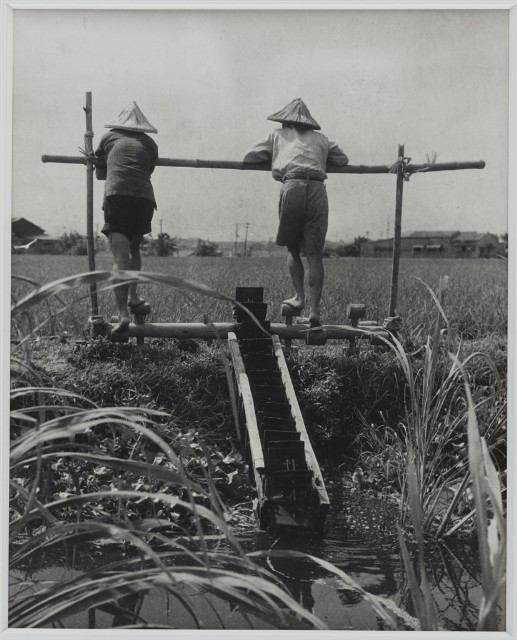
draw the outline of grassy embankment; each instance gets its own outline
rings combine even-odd
[[[162,409],[172,413],[174,422],[212,432],[220,425],[231,423],[231,409],[225,391],[226,380],[218,349],[199,343],[182,344],[156,340],[150,353],[128,355],[124,349],[110,352],[93,349],[70,356],[68,347],[56,343],[52,350],[35,347],[34,356],[52,375],[57,383],[81,389],[86,385],[93,400],[102,404],[118,403]],[[476,357],[470,365],[472,387],[478,394],[494,385],[504,385],[506,362],[506,271],[504,261],[408,260],[402,262],[399,297],[401,314],[404,319],[403,344],[417,363],[424,353],[420,350],[438,315],[434,301],[417,277],[436,289],[441,275],[450,275],[449,285],[443,305],[454,350],[460,344],[460,358],[480,351],[491,358],[502,381],[497,380],[485,360]],[[404,374],[397,359],[385,349],[364,349],[358,357],[344,357],[342,344],[335,342],[323,348],[296,347],[290,359],[291,370],[306,419],[325,466],[335,466],[366,424],[395,426],[405,413]],[[231,297],[236,286],[264,286],[272,320],[280,322],[279,309],[281,300],[291,293],[284,261],[279,259],[148,258],[144,261],[146,270],[164,273],[201,282]],[[389,294],[390,262],[378,259],[360,260],[326,260],[327,275],[322,315],[328,323],[346,322],[346,304],[361,301],[367,305],[368,318],[380,320],[385,317]],[[200,321],[205,314],[213,321],[231,320],[231,305],[226,302],[153,286],[142,286],[140,291],[152,303],[151,321]],[[14,256],[13,272],[44,282],[80,272],[84,267],[85,258],[61,256]],[[42,332],[61,337],[64,331],[80,337],[88,316],[87,297],[43,328]],[[114,312],[112,292],[100,293],[100,310],[107,316]],[[66,303],[88,293],[84,289],[60,295]],[[98,269],[110,268],[110,257],[101,254],[98,258]],[[40,305],[41,320],[48,314],[48,307]]]

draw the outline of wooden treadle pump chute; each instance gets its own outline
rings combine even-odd
[[[321,531],[329,503],[320,469],[309,439],[278,336],[270,334],[271,323],[266,320],[267,305],[263,300],[263,289],[259,287],[237,287],[236,300],[254,314],[255,322],[239,307],[235,307],[235,316],[238,323],[236,330],[228,334],[228,343],[234,374],[235,421],[240,442],[247,455],[257,490],[256,513],[261,529],[285,527]]]
[[[139,345],[148,337],[211,339],[227,339],[234,372],[235,417],[241,442],[249,454],[250,466],[257,488],[257,512],[261,526],[293,526],[321,530],[328,505],[328,499],[319,467],[311,446],[284,358],[284,350],[288,352],[292,340],[302,339],[309,345],[324,345],[328,339],[347,339],[349,353],[357,350],[359,340],[366,339],[373,343],[388,338],[398,329],[397,306],[400,253],[403,183],[415,174],[443,171],[484,168],[485,161],[413,164],[404,155],[404,146],[399,144],[396,162],[388,165],[349,165],[345,167],[327,167],[327,173],[354,174],[396,174],[396,200],[391,281],[388,318],[382,325],[364,319],[366,311],[363,304],[351,304],[348,308],[349,325],[329,325],[312,329],[284,307],[285,323],[272,323],[265,320],[266,305],[263,301],[263,290],[259,287],[237,288],[236,298],[241,306],[236,306],[234,322],[198,323],[150,323],[146,321],[151,308],[140,309],[123,340],[135,337]],[[95,271],[93,224],[93,172],[97,161],[93,152],[92,97],[89,91],[86,95],[86,129],[82,156],[42,155],[43,162],[85,165],[87,170],[86,221],[89,271]],[[250,164],[230,161],[159,158],[156,166],[254,171],[271,171],[270,164]],[[112,324],[99,314],[96,286],[91,284],[91,333],[112,338]],[[251,321],[242,306],[257,315],[259,326]]]

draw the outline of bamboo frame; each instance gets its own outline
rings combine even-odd
[[[413,164],[404,165],[400,160],[397,167],[396,206],[389,310],[389,315],[394,316],[396,312],[400,255],[403,179],[415,173],[420,173],[472,169],[484,169],[485,161]],[[82,164],[87,166],[87,239],[89,270],[95,271],[93,224],[93,174],[96,160],[93,154],[93,145],[91,92],[86,92],[86,120],[85,147],[86,156],[41,155],[41,160],[45,163]],[[249,163],[219,160],[182,159],[170,158],[158,158],[156,166],[237,170],[264,171],[271,171],[271,163]],[[330,174],[386,174],[393,173],[393,165],[348,165],[344,167],[327,166],[326,172]],[[96,285],[90,284],[92,315],[98,315],[98,303]],[[399,145],[398,158],[403,158],[404,145]],[[145,333],[132,333],[140,339]],[[291,340],[289,334],[286,339]]]

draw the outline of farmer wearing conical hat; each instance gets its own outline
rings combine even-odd
[[[153,188],[150,179],[158,157],[158,148],[155,141],[145,133],[157,133],[156,128],[149,122],[135,102],[127,107],[111,122],[104,126],[111,130],[103,136],[95,153],[97,157],[96,170],[97,179],[106,179],[103,208],[105,223],[101,231],[108,237],[114,259],[114,268],[124,270],[141,270],[140,246],[144,234],[151,232],[151,222],[156,206]],[[128,305],[133,311],[146,302],[137,296],[136,284],[125,285],[114,289],[119,314],[119,322],[114,329],[114,333],[126,333],[129,327]]]
[[[282,182],[279,206],[279,223],[276,244],[288,248],[288,268],[296,294],[283,303],[297,312],[305,308],[304,267],[301,257],[302,250],[308,259],[311,308],[309,317],[311,326],[320,326],[320,306],[324,277],[324,271],[322,257],[328,223],[328,203],[324,181],[327,177],[326,165],[345,166],[348,162],[348,158],[338,145],[328,140],[326,136],[317,132],[320,128],[301,99],[297,98],[280,111],[269,116],[268,120],[282,123],[282,128],[274,130],[266,139],[255,144],[244,157],[244,162],[258,162],[271,161],[273,179]]]

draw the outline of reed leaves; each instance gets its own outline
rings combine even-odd
[[[416,543],[416,569],[412,561],[407,544],[399,528],[400,548],[413,603],[423,630],[439,630],[439,619],[427,575],[425,556],[426,533],[438,537],[450,535],[471,519],[475,518],[482,579],[483,595],[479,615],[478,630],[491,631],[499,630],[504,619],[504,591],[506,571],[506,526],[501,483],[489,449],[498,447],[500,435],[497,428],[489,424],[485,430],[485,436],[490,438],[490,445],[480,432],[476,412],[482,410],[488,399],[482,395],[475,402],[470,388],[467,367],[474,358],[485,358],[482,354],[474,353],[461,362],[456,354],[450,352],[449,325],[443,309],[443,298],[448,282],[444,277],[436,294],[426,285],[438,310],[434,329],[424,348],[422,365],[411,362],[400,343],[394,339],[392,348],[401,364],[408,382],[407,424],[405,429],[407,450],[405,502]],[[461,500],[468,504],[468,490],[473,494],[473,508],[465,515],[456,511]],[[439,375],[439,366],[447,353],[451,366]],[[498,386],[498,375],[493,364],[488,360],[488,366]],[[451,452],[459,449],[463,456],[451,456]]]

